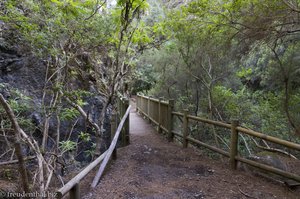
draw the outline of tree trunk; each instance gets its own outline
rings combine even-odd
[[[30,191],[29,188],[29,183],[27,173],[27,171],[23,157],[21,145],[21,129],[17,121],[17,119],[13,111],[9,105],[6,101],[1,93],[0,94],[0,102],[3,107],[5,110],[11,122],[14,129],[14,135],[15,133],[13,140],[15,148],[15,150],[19,165],[19,171],[21,175],[23,190],[28,193]]]
[[[44,124],[44,129],[43,133],[42,146],[41,145],[42,151],[45,151],[46,145],[47,147],[48,135],[49,129],[50,117],[46,116]]]
[[[208,101],[209,115],[209,119],[213,120],[214,119],[213,116],[213,107],[212,102],[213,104],[212,99],[211,86],[209,86],[208,93]],[[217,147],[220,148],[220,145],[218,140],[218,136],[216,132],[215,127],[216,126],[212,125],[212,129],[214,137],[215,142]]]
[[[287,77],[284,82],[285,90],[284,108],[284,109],[289,123],[296,133],[300,135],[300,134],[299,130],[294,122],[294,121],[290,113],[289,108],[289,98],[290,100],[289,93],[289,80]]]

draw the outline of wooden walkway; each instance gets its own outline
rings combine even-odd
[[[289,199],[297,198],[297,194],[278,184],[273,183],[265,179],[238,171],[232,171],[228,169],[227,161],[213,160],[193,148],[188,148],[184,149],[178,144],[168,142],[164,136],[158,134],[151,124],[138,115],[133,107],[130,114],[130,128],[131,144],[126,147],[118,149],[118,159],[112,162],[111,166],[107,168],[106,172],[101,180],[99,185],[94,189],[88,188],[93,174],[84,181],[87,188],[84,192],[83,199],[93,199],[97,198],[110,199],[118,198],[131,199],[152,199],[169,198],[173,199],[196,198],[226,198],[230,199],[239,198],[283,198]]]

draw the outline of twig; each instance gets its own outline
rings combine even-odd
[[[45,190],[47,190],[48,189],[51,182],[52,177],[54,172],[54,170],[51,170],[50,174],[49,175],[45,186]]]
[[[286,0],[282,0],[283,3],[293,11],[299,13],[300,13],[300,10],[294,5]]]
[[[244,192],[240,189],[240,186],[238,186],[238,188],[240,192],[240,193],[249,198],[250,198],[259,199],[255,197],[248,194]]]
[[[282,154],[294,159],[298,160],[299,159],[295,156],[283,150],[275,148],[265,147],[262,146],[257,143],[255,139],[251,138],[254,143],[255,143],[256,147],[257,147],[266,151],[274,152]]]
[[[56,175],[57,177],[60,181],[63,187],[65,184],[61,176],[62,175]]]
[[[72,136],[73,131],[79,120],[80,119],[77,119],[72,126],[69,132],[68,137],[66,140],[70,140],[71,138],[71,134]]]
[[[228,148],[226,149],[230,149],[229,145],[226,143],[226,142],[221,136],[217,135],[217,137],[222,143],[223,141],[223,144]]]
[[[11,155],[10,160],[13,160],[13,158],[15,154],[15,148],[14,148]]]
[[[240,134],[245,144],[245,146],[250,156],[251,154],[252,156],[252,153],[248,144],[245,138],[242,134]]]
[[[92,121],[92,119],[88,117],[87,113],[83,110],[83,108],[70,100],[67,96],[63,96],[69,104],[77,110],[84,118],[85,120],[95,128],[97,136],[100,136],[101,135],[101,131],[100,127],[96,123]],[[61,92],[63,95],[62,91]]]
[[[0,162],[0,166],[5,165],[18,163],[20,161],[16,160],[10,160],[12,161]],[[29,160],[36,158],[36,156],[30,156],[26,158],[24,158],[24,161]]]
[[[101,9],[106,2],[106,0],[100,5],[98,7],[99,0],[98,0],[96,4],[97,7],[96,8],[94,11],[89,17],[85,18],[85,20],[89,20],[90,19],[97,13],[99,9]]]
[[[13,150],[11,149],[9,149],[9,150],[5,152],[1,155],[0,154],[0,159],[9,152]]]

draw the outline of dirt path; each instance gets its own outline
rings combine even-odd
[[[129,199],[165,199],[163,198],[177,199],[194,198],[199,199],[203,198],[230,199],[256,198],[261,199],[295,199],[300,198],[299,192],[290,190],[284,186],[268,180],[245,173],[241,171],[230,171],[226,158],[224,162],[210,159],[199,152],[192,148],[183,149],[178,145],[174,143],[169,143],[163,136],[159,135],[149,123],[141,117],[132,109],[130,117],[131,144],[124,148],[118,149],[118,159],[112,162],[110,168],[107,168],[106,173],[95,190],[85,190],[85,195],[81,198],[88,199],[112,199],[116,198]],[[84,181],[87,188],[92,180],[92,174]]]

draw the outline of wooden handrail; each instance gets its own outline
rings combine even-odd
[[[123,117],[118,127],[112,142],[108,150],[103,162],[100,167],[92,183],[92,186],[94,189],[97,185],[104,171],[111,156],[115,148],[120,134],[122,129],[125,122],[125,121],[129,115],[131,107],[131,105],[129,105],[126,112]]]
[[[156,99],[152,97],[147,98],[149,97],[141,95],[138,94],[137,96],[145,99],[149,99],[150,101],[159,102],[159,99]],[[162,99],[161,104],[166,105],[170,104],[166,101],[163,101]]]
[[[276,143],[289,148],[293,149],[298,150],[300,151],[300,144],[298,144],[284,140],[278,138],[254,131],[250,129],[248,129],[241,127],[237,127],[237,129],[238,131],[252,136],[266,140],[271,142]]]
[[[80,181],[92,170],[100,163],[103,161],[95,178],[92,184],[93,187],[95,187],[99,180],[112,154],[116,147],[117,142],[123,127],[126,121],[128,121],[131,106],[125,103],[123,105],[128,107],[120,123],[119,124],[117,129],[113,140],[108,150],[107,150],[85,168],[78,174],[56,192],[57,193],[56,197],[59,198],[63,198],[63,196],[70,192],[70,197],[71,199],[75,199],[80,198],[79,185]],[[129,130],[129,126],[128,129],[126,130]]]
[[[204,123],[211,124],[216,126],[223,127],[229,129],[231,128],[231,125],[223,122],[211,120],[209,119],[198,117],[190,115],[188,115],[188,119],[189,118],[193,120],[199,121]]]
[[[257,162],[248,160],[244,158],[238,156],[238,139],[239,133],[245,134],[265,140],[278,144],[288,148],[293,149],[300,151],[300,144],[295,143],[284,140],[271,136],[249,129],[244,128],[237,125],[238,120],[231,123],[231,124],[199,117],[185,114],[180,112],[175,111],[171,108],[170,115],[160,115],[160,117],[168,117],[169,123],[168,129],[163,128],[163,130],[167,132],[169,138],[175,135],[183,139],[183,147],[187,146],[187,141],[203,146],[207,148],[223,155],[230,158],[230,164],[232,169],[236,169],[237,161],[238,161],[260,168],[274,173],[300,182],[300,176],[265,165]],[[221,127],[228,129],[231,129],[231,138],[230,153],[228,152],[200,141],[188,136],[188,131],[187,124],[189,120],[192,120]],[[144,115],[151,121],[156,125],[161,126],[160,122],[151,117],[149,108],[155,108],[149,105],[149,101],[161,104],[161,100],[156,99],[140,95],[138,95],[138,101],[137,110]],[[172,130],[173,123],[172,116],[174,115],[183,118],[185,121],[183,125],[182,133],[177,132],[179,131]],[[148,102],[148,107],[142,107],[143,103],[141,102],[144,100]],[[167,103],[169,108],[173,106]],[[153,110],[150,112],[153,113]],[[169,139],[170,141],[173,139]]]
[[[103,160],[107,153],[107,151],[106,151],[102,154],[95,160],[91,163],[78,174],[73,178],[66,184],[57,191],[57,196],[58,198],[62,198],[67,193],[77,184],[93,169]]]
[[[183,113],[179,112],[172,112],[172,114],[178,116],[183,117],[185,115]]]

